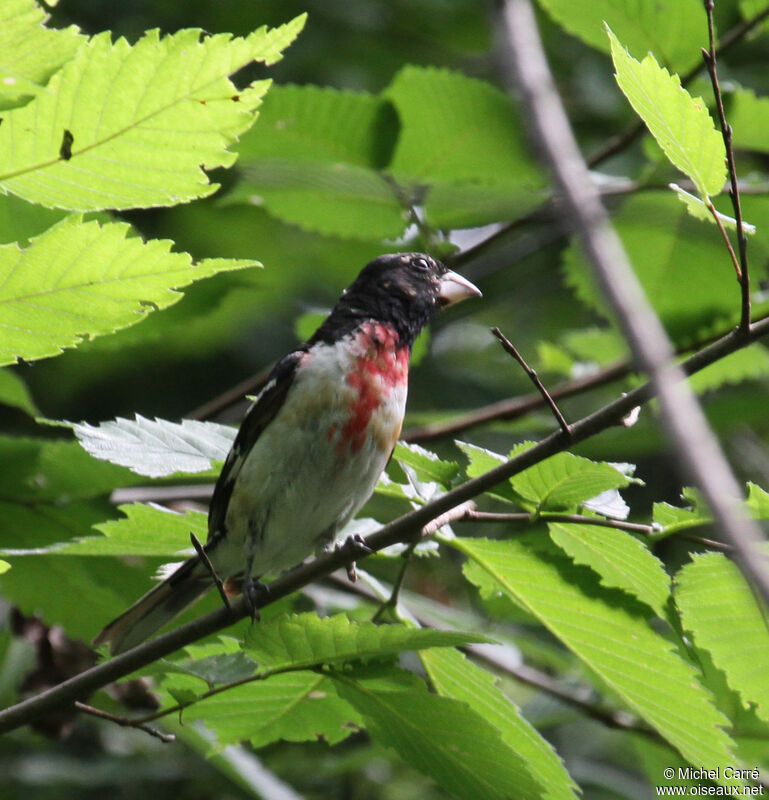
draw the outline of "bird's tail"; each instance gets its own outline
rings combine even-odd
[[[210,574],[197,555],[186,561],[165,580],[153,588],[102,630],[94,640],[95,645],[110,642],[110,654],[116,655],[130,649],[143,641],[170,621],[203,595],[209,589],[213,582]]]

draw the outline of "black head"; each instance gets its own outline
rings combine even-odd
[[[419,253],[385,254],[368,264],[342,296],[330,315],[317,331],[310,341],[336,341],[367,318],[392,325],[398,334],[400,342],[410,346],[420,331],[438,309],[471,296],[482,294],[473,284],[428,255]]]

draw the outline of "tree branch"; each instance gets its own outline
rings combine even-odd
[[[747,254],[747,237],[744,230],[739,191],[732,140],[732,130],[726,119],[721,91],[717,73],[717,57],[713,17],[714,5],[713,0],[705,0],[704,4],[707,18],[709,41],[709,49],[701,51],[711,79],[725,149],[730,181],[730,195],[735,216],[739,254],[740,258],[738,267],[728,235],[722,227],[722,232],[736,267],[741,290],[741,313],[740,326],[744,333],[749,329],[751,308],[750,287]],[[711,201],[710,208],[712,214],[714,210]],[[717,222],[721,222],[716,215]]]
[[[655,388],[648,382],[627,393],[588,416],[571,424],[572,436],[567,438],[560,430],[552,433],[533,447],[478,477],[468,480],[432,501],[390,522],[365,540],[373,552],[394,544],[408,542],[430,522],[524,470],[621,422],[630,410],[654,397]],[[0,711],[0,735],[45,715],[55,709],[69,706],[96,690],[204,637],[220,631],[246,615],[243,598],[233,602],[233,613],[222,607],[94,667],[40,694]],[[256,606],[262,608],[345,566],[349,557],[342,549],[320,557],[281,576],[270,584],[268,590],[257,593]],[[751,325],[747,338],[733,331],[694,354],[681,365],[683,372],[689,376],[769,333],[769,317]]]
[[[650,376],[659,397],[662,419],[674,445],[681,468],[701,490],[725,539],[735,547],[735,554],[743,572],[769,603],[769,575],[757,556],[757,545],[764,540],[760,527],[745,515],[738,505],[741,491],[690,387],[683,381],[681,368],[673,362],[673,351],[662,325],[647,300],[589,176],[554,84],[542,48],[530,0],[507,0],[503,12],[513,63],[528,113],[539,142],[567,203],[570,214],[605,294],[616,312],[620,324],[636,358]]]

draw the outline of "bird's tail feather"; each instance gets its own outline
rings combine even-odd
[[[203,595],[212,586],[212,577],[197,556],[196,556],[187,560],[171,575],[161,583],[154,587],[102,630],[94,640],[95,645],[110,642],[110,654],[116,655],[130,649],[143,641],[170,621]]]

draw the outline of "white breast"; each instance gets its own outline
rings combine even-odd
[[[216,571],[225,577],[243,571],[248,553],[253,548],[255,576],[281,570],[299,563],[349,521],[370,496],[398,438],[406,404],[408,353],[398,356],[391,347],[387,354],[365,331],[350,342],[316,346],[304,357],[282,408],[260,436],[246,458],[236,478],[225,519],[227,538],[211,553]]]

